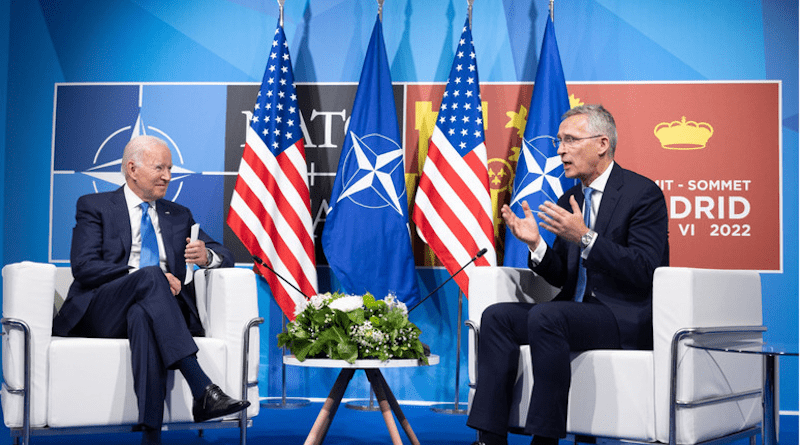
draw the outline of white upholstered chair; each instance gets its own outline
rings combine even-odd
[[[4,420],[16,442],[27,444],[31,435],[46,434],[131,431],[139,416],[134,392],[128,341],[123,339],[65,338],[51,335],[53,309],[61,304],[72,280],[70,269],[49,264],[22,262],[3,267],[3,320],[2,367],[4,382],[1,393]],[[181,374],[172,372],[168,384],[168,395],[165,404],[164,429],[206,429],[230,427],[240,428],[241,443],[245,444],[248,419],[257,415],[260,407],[256,380],[260,361],[258,326],[263,320],[258,317],[257,290],[253,271],[246,269],[230,268],[196,272],[194,276],[198,307],[207,337],[197,338],[199,362],[210,378],[228,394],[248,399],[252,404],[246,411],[218,422],[193,423],[191,393]]]
[[[621,439],[627,441],[678,444],[695,444],[711,440],[750,437],[752,443],[762,420],[761,397],[763,373],[761,356],[707,351],[685,346],[700,336],[725,335],[727,339],[742,337],[747,339],[760,338],[763,331],[760,275],[751,271],[729,271],[666,267],[657,269],[654,279],[653,298],[654,345],[653,351],[605,350],[587,351],[573,356],[571,385],[568,406],[568,433],[581,436]],[[496,302],[550,300],[557,291],[530,270],[504,267],[483,267],[475,269],[470,279],[469,319],[467,324],[471,326],[469,362],[470,384],[470,400],[480,379],[475,366],[479,351],[475,346],[475,335],[479,333],[481,314],[486,307]],[[526,419],[533,380],[528,347],[523,345],[509,424],[512,431],[520,431]]]

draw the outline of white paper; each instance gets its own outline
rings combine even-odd
[[[184,285],[188,285],[193,279],[194,268],[194,264],[188,263],[186,265],[186,275]],[[190,239],[192,242],[197,240],[199,235],[199,224],[195,223],[191,228]]]

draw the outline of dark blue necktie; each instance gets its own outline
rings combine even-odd
[[[139,205],[142,209],[142,213],[140,229],[141,233],[141,250],[139,267],[142,268],[153,265],[159,265],[159,252],[157,240],[153,224],[149,215],[148,210],[150,206],[148,202],[144,202]]]
[[[579,256],[578,280],[577,281],[575,297],[575,301],[582,302],[586,287],[586,270],[583,264],[583,259]],[[583,192],[585,197],[584,202],[584,221],[587,227],[591,228],[590,224],[591,220],[591,195],[594,190],[590,187],[586,187]]]

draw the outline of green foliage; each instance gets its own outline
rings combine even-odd
[[[304,306],[298,307],[295,320],[289,323],[285,332],[278,334],[278,347],[286,347],[301,361],[310,358],[323,357],[342,360],[353,363],[358,359],[417,359],[428,364],[419,337],[422,331],[407,319],[406,306],[392,295],[383,300],[377,300],[369,292],[362,297],[337,294],[314,295]]]

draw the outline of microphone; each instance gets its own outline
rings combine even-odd
[[[488,249],[487,248],[483,248],[469,261],[454,273],[448,277],[448,279],[443,282],[410,309],[408,311],[409,314],[416,308],[422,304],[426,300],[436,292],[445,284],[451,280],[464,269],[486,253],[487,253]]]
[[[274,270],[274,269],[269,266],[259,257],[255,255],[251,255],[255,262],[265,267],[279,278],[298,292],[305,297],[306,300],[310,300],[310,297],[301,290],[296,286]]]

